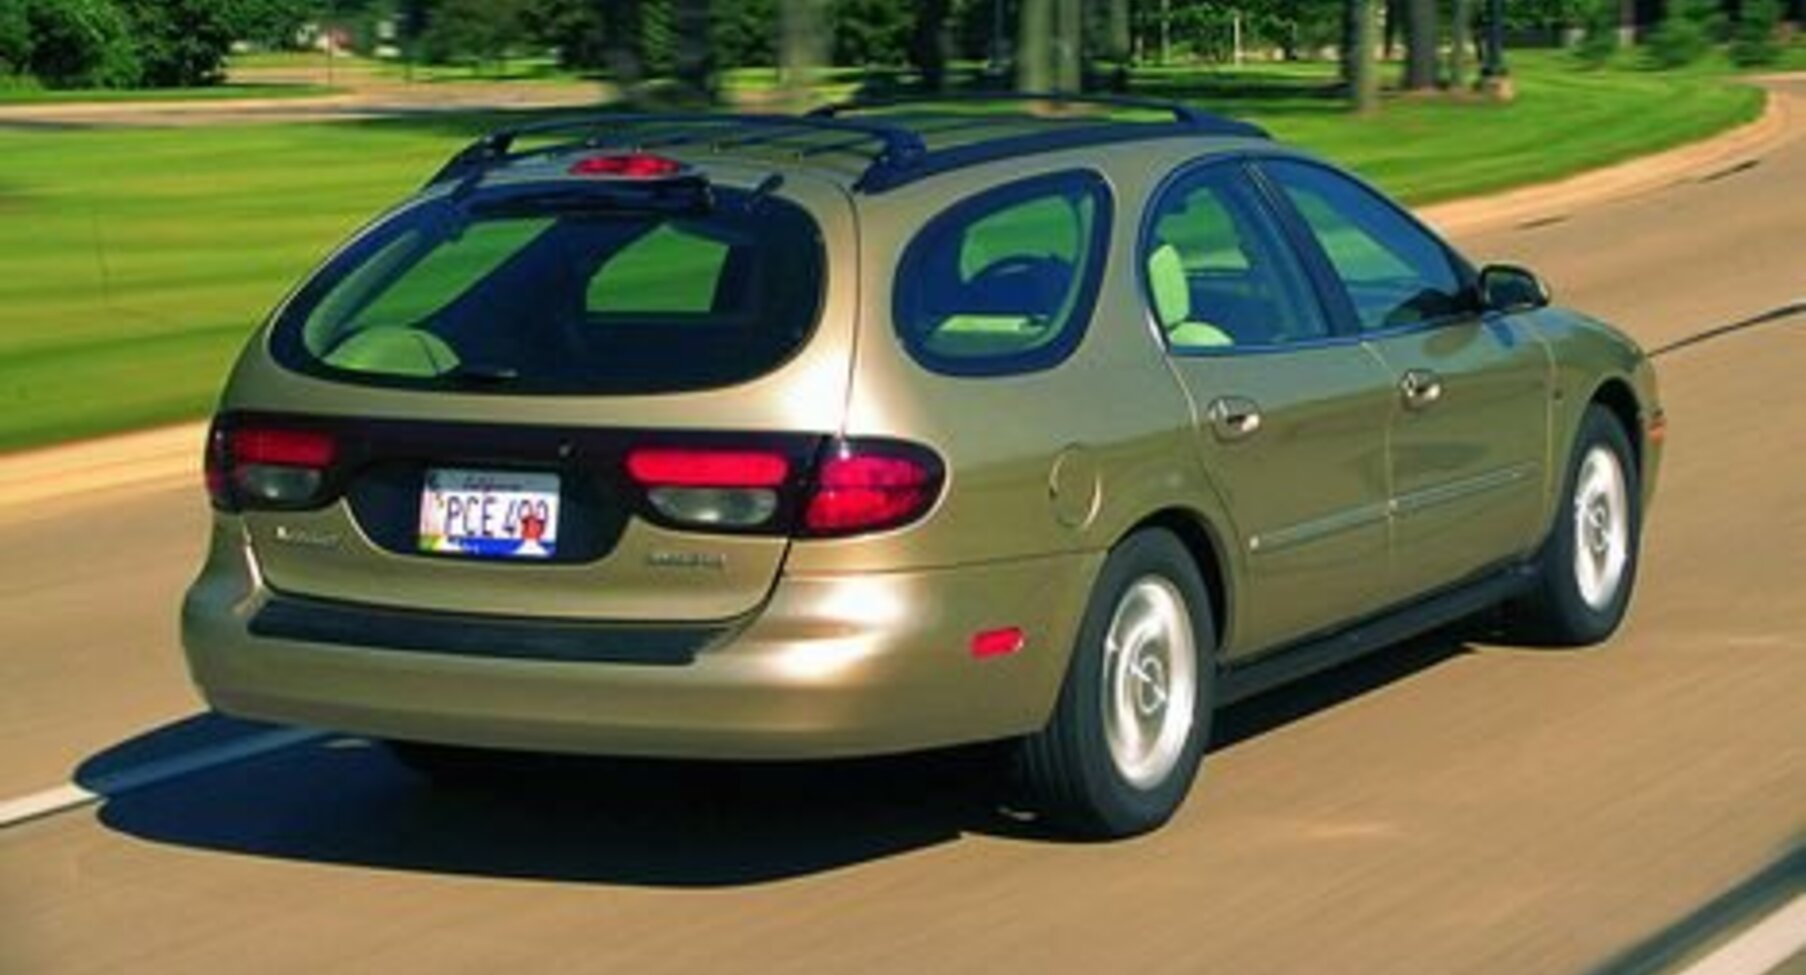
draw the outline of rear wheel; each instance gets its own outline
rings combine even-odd
[[[1524,639],[1560,646],[1577,646],[1601,641],[1615,631],[1625,615],[1634,584],[1640,549],[1640,503],[1634,455],[1628,436],[1619,420],[1605,408],[1593,405],[1584,416],[1564,482],[1563,503],[1541,556],[1536,587],[1516,605],[1517,628]]]
[[[1215,631],[1204,580],[1183,544],[1169,532],[1148,529],[1130,536],[1111,553],[1094,588],[1050,724],[1019,746],[1018,765],[1030,804],[1051,825],[1096,839],[1143,833],[1164,823],[1181,804],[1197,771],[1207,737],[1213,692]]]

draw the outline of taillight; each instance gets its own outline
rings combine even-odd
[[[801,534],[816,537],[839,537],[899,527],[923,516],[937,500],[943,477],[942,466],[934,454],[918,446],[893,441],[843,440],[830,443],[820,461],[802,511]]]
[[[337,442],[328,434],[319,431],[250,424],[242,425],[217,422],[210,434],[206,458],[207,489],[215,505],[223,509],[265,505],[284,507],[305,505],[317,499],[338,453]]]
[[[633,449],[626,457],[627,474],[644,491],[648,503],[662,517],[677,524],[691,527],[756,528],[770,523],[779,509],[780,489],[790,477],[790,462],[784,454],[766,450],[649,447]]]

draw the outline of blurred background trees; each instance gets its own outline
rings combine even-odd
[[[627,92],[660,91],[686,103],[712,100],[724,70],[769,69],[780,88],[795,97],[834,67],[863,69],[893,82],[938,91],[953,81],[1041,90],[1124,89],[1132,67],[1169,63],[1237,65],[1250,60],[1340,59],[1345,90],[1355,105],[1371,107],[1382,79],[1370,63],[1376,52],[1403,56],[1385,82],[1407,91],[1462,88],[1490,13],[1488,0],[0,0],[0,82],[66,87],[192,86],[217,82],[234,44],[260,49],[343,48],[411,63],[458,64],[501,73],[512,59],[608,76]],[[1515,42],[1574,43],[1582,63],[1602,64],[1618,57],[1621,32],[1643,35],[1647,60],[1654,66],[1685,65],[1726,40],[1739,63],[1760,64],[1776,58],[1787,17],[1799,17],[1798,0],[1703,0],[1505,0],[1502,27]]]

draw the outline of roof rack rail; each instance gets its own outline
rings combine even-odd
[[[869,120],[836,119],[793,115],[715,113],[596,113],[500,129],[482,136],[458,152],[428,181],[428,185],[465,177],[510,160],[552,151],[632,143],[631,139],[616,140],[609,137],[645,135],[655,126],[743,127],[772,130],[771,135],[779,138],[784,128],[800,134],[821,131],[861,136],[880,147],[871,162],[872,167],[906,167],[928,151],[919,135],[902,126]],[[588,137],[519,153],[511,152],[516,141],[525,136],[547,135],[561,132],[592,132]],[[704,140],[700,137],[669,137],[645,140],[667,145]]]
[[[827,153],[857,153],[868,144],[873,150],[852,186],[857,192],[877,194],[944,171],[1028,154],[1182,135],[1218,135],[1267,139],[1262,128],[1175,102],[1116,96],[1005,92],[917,98],[856,100],[823,106],[803,115],[724,113],[593,113],[504,128],[477,139],[455,154],[429,181],[428,186],[457,179],[466,190],[491,167],[525,157],[583,149],[618,148],[638,150],[701,144],[722,150],[759,146],[791,150],[799,160]],[[1047,102],[1096,105],[1171,113],[1171,122],[1128,122],[1107,120],[1047,126],[1043,131],[1025,132],[930,149],[922,136],[966,125],[916,128],[882,117],[845,118],[845,114],[870,109],[965,101]],[[580,137],[522,151],[513,148],[521,137],[573,133]],[[840,134],[842,139],[785,146],[785,141],[825,133]]]
[[[1228,118],[1178,101],[1131,96],[1058,92],[978,91],[978,92],[871,98],[855,98],[817,107],[807,112],[805,117],[838,118],[850,112],[916,105],[1004,102],[1043,103],[1083,105],[1163,112],[1170,114],[1173,122],[1210,133],[1265,138],[1270,136],[1265,130],[1251,123]]]

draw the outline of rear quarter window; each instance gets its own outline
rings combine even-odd
[[[1095,304],[1111,224],[1111,200],[1104,182],[1094,173],[1074,171],[1014,182],[965,199],[932,219],[906,248],[895,281],[893,319],[900,338],[911,355],[930,370],[957,375],[994,375],[1046,369],[1064,360],[1081,341]]]

